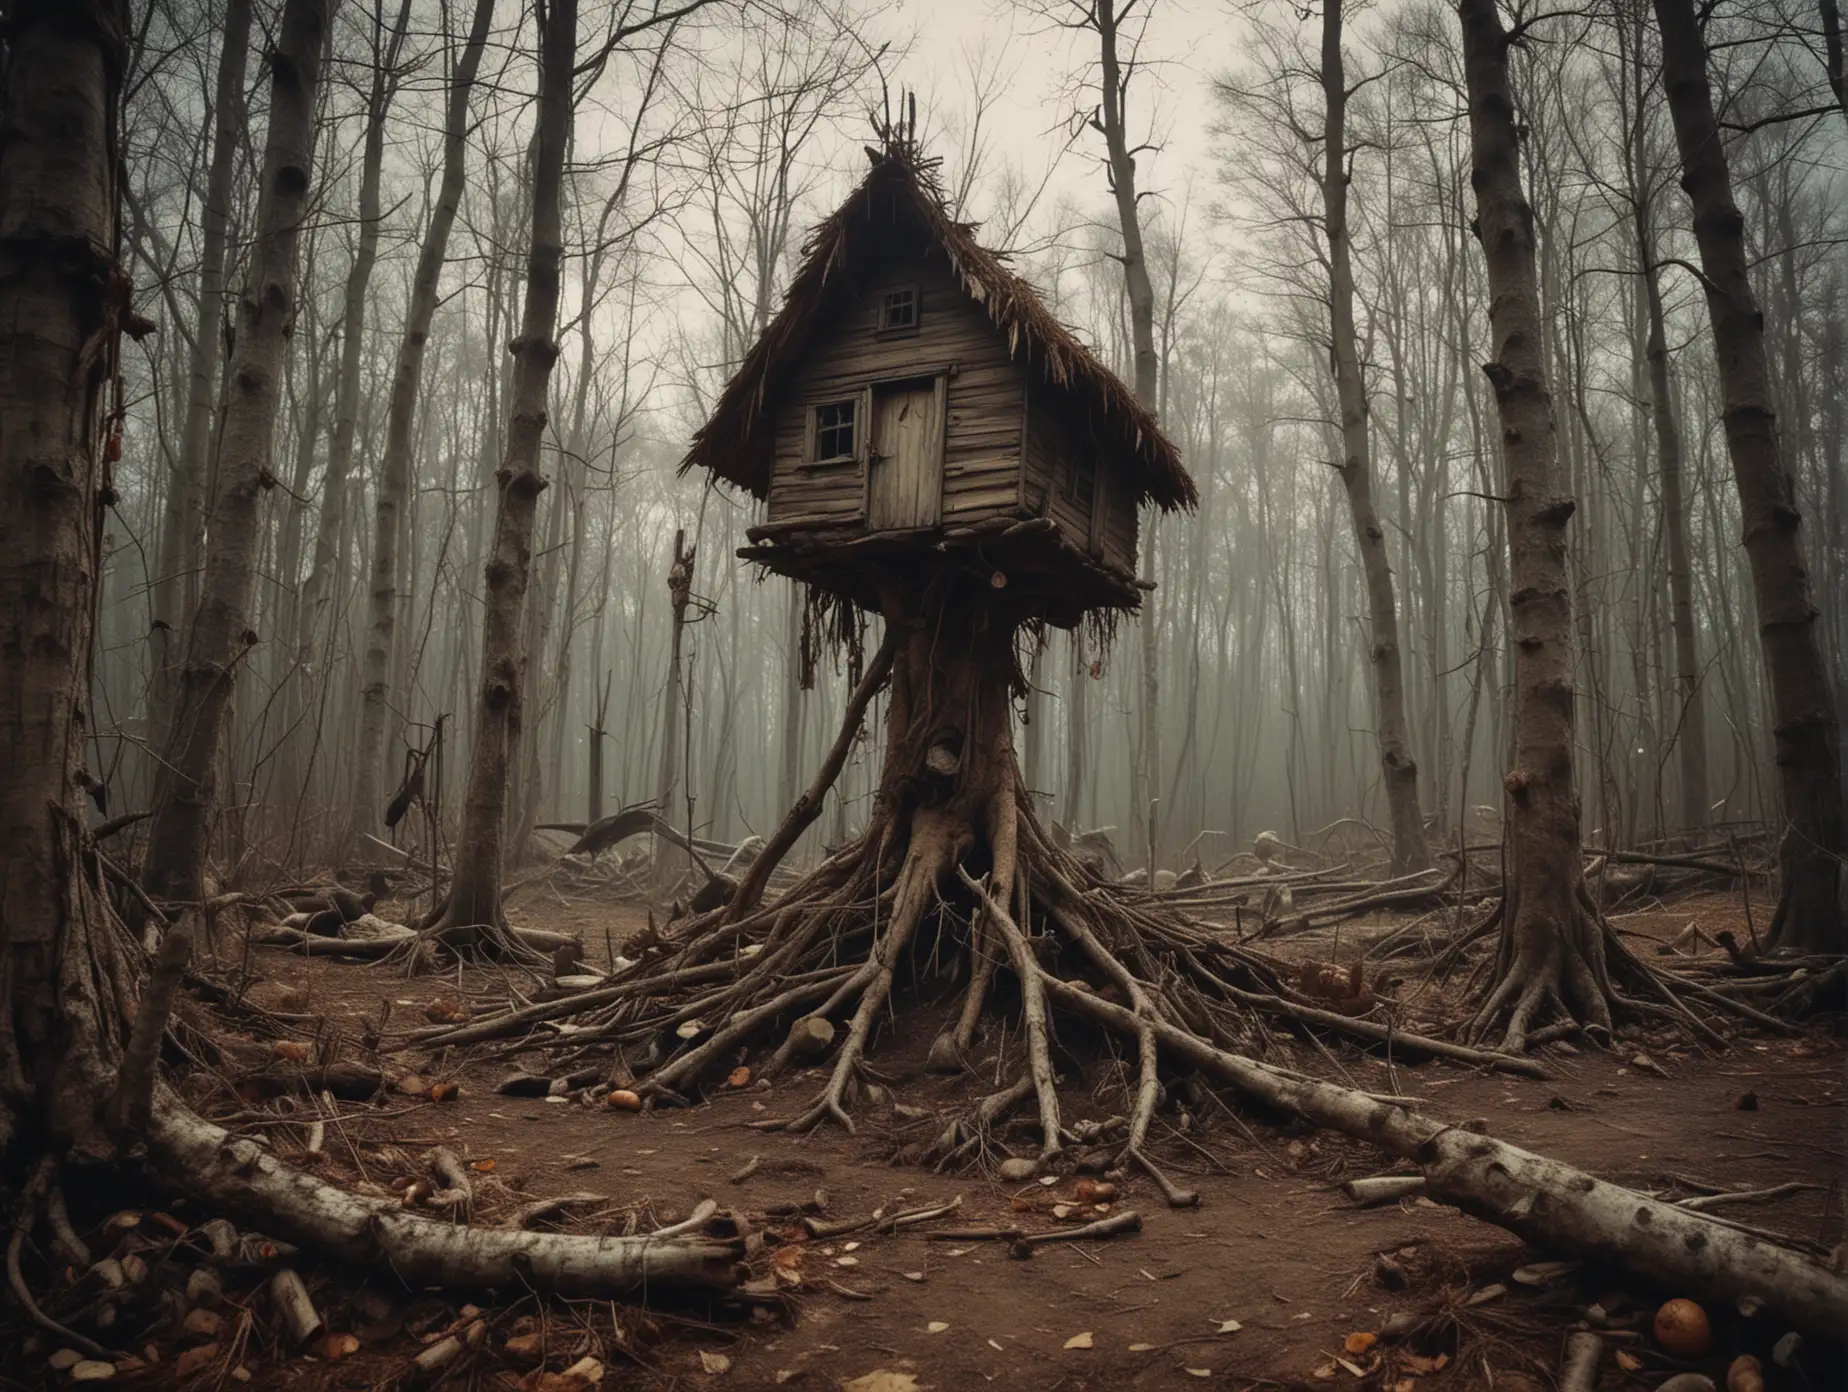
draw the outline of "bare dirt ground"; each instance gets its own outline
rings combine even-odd
[[[1551,1386],[1560,1340],[1589,1300],[1646,1314],[1615,1335],[1639,1363],[1631,1372],[1606,1359],[1602,1388],[1652,1387],[1676,1367],[1636,1333],[1663,1296],[1605,1272],[1581,1272],[1550,1286],[1524,1286],[1509,1274],[1536,1256],[1502,1232],[1420,1199],[1358,1211],[1335,1186],[1385,1167],[1369,1148],[1183,1092],[1158,1121],[1158,1156],[1176,1180],[1200,1191],[1199,1208],[1170,1211],[1147,1179],[1118,1176],[1114,1209],[1140,1213],[1141,1232],[1096,1243],[1045,1246],[1021,1262],[1001,1242],[931,1240],[934,1223],[907,1233],[806,1241],[790,1209],[822,1200],[831,1219],[961,1197],[954,1224],[1055,1229],[1054,1205],[1077,1201],[1070,1173],[1010,1186],[983,1172],[939,1175],[898,1160],[907,1145],[930,1136],[1002,1077],[999,1028],[987,1040],[985,1076],[944,1079],[922,1068],[944,1004],[901,996],[871,1058],[886,1091],[857,1103],[858,1135],[827,1128],[805,1138],[751,1130],[750,1123],[796,1111],[818,1088],[818,1072],[720,1089],[694,1108],[633,1114],[494,1092],[521,1057],[489,1046],[419,1064],[424,1079],[461,1085],[453,1102],[405,1097],[296,1114],[331,1116],[323,1156],[305,1155],[306,1125],[268,1126],[278,1153],[338,1177],[398,1187],[422,1172],[428,1147],[448,1144],[475,1170],[478,1221],[493,1221],[532,1199],[588,1191],[574,1231],[647,1230],[709,1197],[758,1219],[800,1251],[777,1259],[789,1283],[784,1310],[656,1299],[641,1307],[501,1300],[488,1306],[494,1332],[456,1387],[539,1387],[533,1367],[499,1353],[508,1334],[543,1330],[552,1370],[590,1352],[607,1361],[606,1388],[1025,1389],[1263,1387],[1426,1389]],[[1706,1055],[1667,1037],[1636,1035],[1609,1052],[1546,1050],[1552,1080],[1516,1078],[1276,1039],[1273,1059],[1367,1089],[1418,1098],[1423,1109],[1639,1188],[1684,1197],[1702,1187],[1756,1189],[1795,1180],[1816,1186],[1770,1205],[1727,1212],[1826,1247],[1842,1241],[1848,1087],[1843,1042],[1820,1031],[1801,1039],[1741,1036],[1727,1054]],[[197,1386],[225,1387],[234,1367],[248,1370],[252,1387],[369,1388],[399,1380],[423,1339],[454,1324],[465,1296],[406,1294],[381,1270],[361,1298],[338,1273],[309,1274],[333,1328],[361,1334],[360,1350],[332,1361],[285,1350],[260,1297],[233,1297],[252,1317],[246,1342],[199,1373]],[[460,1000],[490,1009],[507,985],[494,970],[423,976],[258,948],[249,959],[254,976],[307,989],[302,1039],[360,1041],[385,1019],[389,1036]],[[582,934],[593,962],[642,926],[639,909],[531,895],[517,922]],[[1620,930],[1665,944],[1688,927],[1745,929],[1736,899],[1709,894],[1616,919]],[[1120,1065],[1074,1046],[1059,1062],[1078,1114],[1105,1117],[1120,1107]],[[1726,1360],[1741,1350],[1765,1354],[1783,1329],[1716,1314],[1716,1350],[1699,1365],[1723,1383]],[[1402,918],[1387,917],[1289,942],[1293,952],[1344,963]],[[50,1346],[11,1342],[0,1358],[13,1386],[60,1385],[43,1360]],[[1411,1342],[1369,1342],[1397,1311],[1440,1312]],[[1418,1015],[1441,1019],[1457,1003],[1408,979]],[[202,1107],[254,1116],[228,1075]],[[174,1348],[156,1349],[163,1359],[133,1380],[170,1384]],[[1840,1376],[1836,1353],[1823,1351],[1808,1378]]]

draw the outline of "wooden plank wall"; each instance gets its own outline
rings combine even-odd
[[[1138,511],[1130,485],[1127,471],[1119,465],[1105,467],[1101,473],[1101,483],[1105,490],[1107,511],[1105,520],[1104,553],[1106,559],[1134,573],[1138,573]]]
[[[854,396],[869,384],[958,368],[948,382],[943,522],[964,523],[1011,510],[1018,503],[1025,368],[1010,359],[1006,340],[954,280],[945,257],[936,251],[866,279],[857,294],[843,299],[813,337],[807,361],[786,390],[778,419],[767,517],[772,522],[811,515],[846,522],[864,515],[863,461],[817,467],[805,464],[809,405]],[[876,331],[879,297],[885,289],[914,284],[920,289],[919,329],[913,335],[882,337]]]
[[[1093,451],[1099,456],[1099,485],[1105,493],[1104,558],[1133,571],[1137,563],[1138,518],[1125,467],[1113,456],[1099,449],[1089,425],[1080,414],[1084,410],[1063,394],[1044,390],[1035,394],[1029,408],[1026,455],[1027,505],[1037,513],[1054,517],[1065,537],[1082,549],[1089,549],[1090,511],[1066,496],[1079,451]]]

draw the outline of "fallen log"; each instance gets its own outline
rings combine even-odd
[[[209,1209],[230,1215],[274,1237],[312,1249],[361,1269],[388,1269],[412,1287],[431,1285],[480,1290],[520,1287],[576,1296],[605,1297],[645,1288],[733,1290],[749,1272],[739,1264],[742,1244],[692,1237],[598,1237],[470,1227],[406,1213],[393,1201],[368,1200],[284,1165],[250,1140],[238,1138],[192,1113],[164,1088],[157,1096],[147,1138],[150,1155],[162,1173]]]
[[[1169,1055],[1276,1109],[1292,1112],[1315,1125],[1361,1139],[1422,1167],[1430,1197],[1515,1233],[1537,1248],[1622,1267],[1651,1283],[1696,1298],[1728,1306],[1749,1298],[1777,1310],[1796,1327],[1833,1339],[1848,1325],[1848,1278],[1797,1252],[1673,1204],[1655,1199],[1511,1145],[1332,1084],[1290,1075],[1226,1050],[1158,1018],[1150,1019],[1040,972],[1046,994],[1059,1005],[1131,1038],[1150,1026]]]

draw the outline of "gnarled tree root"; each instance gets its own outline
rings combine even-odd
[[[1581,880],[1553,895],[1538,909],[1514,885],[1486,922],[1466,936],[1475,938],[1493,922],[1501,927],[1490,986],[1465,1032],[1471,1042],[1479,1045],[1501,1026],[1500,1051],[1514,1055],[1546,1039],[1580,1031],[1595,1042],[1608,1045],[1613,1037],[1614,1011],[1669,1019],[1712,1048],[1725,1049],[1729,1041],[1679,997],[1678,987],[1698,995],[1699,988],[1648,966],[1628,950],[1603,914]],[[1709,1003],[1748,1018],[1759,1013],[1707,993]]]
[[[611,1086],[632,1087],[651,1105],[681,1102],[755,1046],[782,1039],[752,1071],[761,1078],[826,1061],[822,1086],[788,1114],[753,1125],[802,1131],[830,1121],[852,1132],[855,1091],[880,1023],[906,992],[946,978],[962,989],[953,1022],[931,1048],[933,1067],[963,1067],[984,1020],[1008,1010],[1009,1065],[1022,1082],[985,1100],[936,1144],[938,1158],[970,1159],[1005,1110],[1032,1097],[1042,1160],[1078,1140],[1062,1123],[1059,1023],[1044,983],[1052,973],[1123,1005],[1137,1022],[1118,1163],[1148,1174],[1177,1206],[1197,1197],[1164,1175],[1151,1152],[1153,1122],[1168,1096],[1157,1027],[1179,1029],[1212,1045],[1245,1046],[1264,1016],[1293,1028],[1545,1076],[1540,1064],[1400,1032],[1389,1018],[1363,1020],[1335,1014],[1292,988],[1285,965],[1144,889],[1105,882],[1055,843],[1037,823],[1014,756],[1011,697],[1024,690],[1013,641],[1020,621],[985,573],[958,595],[931,585],[920,599],[890,598],[885,641],[859,685],[821,775],[749,872],[735,901],[673,924],[671,936],[619,977],[579,996],[415,1036],[426,1048],[513,1037],[555,1054],[555,1073],[606,1065]],[[881,680],[889,682],[884,770],[867,829],[766,904],[755,903],[758,887],[817,809]],[[569,1018],[573,1028],[546,1036],[544,1026]]]

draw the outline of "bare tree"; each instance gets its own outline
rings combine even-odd
[[[1684,449],[1671,382],[1667,326],[1654,224],[1656,174],[1649,136],[1646,71],[1643,52],[1644,12],[1640,2],[1621,7],[1616,18],[1620,45],[1626,54],[1624,94],[1629,128],[1624,154],[1646,328],[1644,355],[1662,501],[1662,523],[1666,549],[1677,691],[1680,701],[1675,733],[1680,780],[1680,825],[1696,831],[1707,824],[1709,801],[1706,701],[1694,607],[1688,527],[1690,513],[1684,480]]]
[[[487,564],[480,683],[461,833],[455,853],[456,871],[442,923],[462,938],[499,935],[503,830],[510,753],[520,732],[525,678],[523,622],[537,501],[547,482],[540,473],[540,448],[548,416],[547,387],[558,350],[555,341],[563,253],[561,203],[564,163],[572,126],[577,0],[533,0],[540,31],[541,63],[537,125],[533,144],[531,228],[520,335],[513,341],[514,377],[506,447],[499,473],[493,539]]]
[[[746,12],[739,55],[721,71],[722,90],[690,94],[699,105],[715,107],[721,117],[697,131],[704,175],[694,200],[708,236],[688,239],[687,250],[701,269],[693,287],[719,321],[719,367],[727,376],[769,324],[787,277],[801,209],[821,180],[811,161],[817,144],[850,109],[884,52],[870,49],[831,7],[820,6],[795,17]],[[803,675],[801,586],[773,581],[782,599],[782,698],[779,771],[774,800],[780,817],[802,790]]]
[[[1510,39],[1491,0],[1461,0],[1461,15],[1478,230],[1488,272],[1493,358],[1485,367],[1500,414],[1515,650],[1514,762],[1506,776],[1509,872],[1501,908],[1502,932],[1493,985],[1471,1028],[1479,1037],[1507,1010],[1503,1048],[1522,1050],[1529,1030],[1551,1007],[1561,1007],[1590,1031],[1608,1036],[1611,1022],[1601,922],[1583,889],[1578,795],[1574,785],[1571,591],[1566,569],[1566,529],[1576,505],[1565,492],[1556,450],[1553,406],[1547,378],[1536,265],[1534,220],[1522,183],[1507,54]]]
[[[1840,891],[1841,860],[1848,832],[1844,818],[1840,740],[1834,693],[1817,638],[1815,608],[1799,535],[1801,518],[1792,475],[1783,457],[1759,301],[1751,280],[1742,216],[1733,198],[1730,171],[1706,73],[1707,50],[1691,0],[1654,0],[1663,46],[1664,86],[1680,152],[1724,399],[1722,420],[1740,504],[1766,672],[1769,677],[1775,754],[1787,826],[1780,845],[1781,888],[1770,940],[1814,951],[1841,952],[1848,944]]]
[[[396,357],[375,508],[370,595],[370,624],[365,649],[360,728],[350,820],[355,831],[370,831],[384,814],[380,785],[391,691],[389,678],[400,584],[399,544],[410,487],[412,431],[420,393],[424,359],[450,237],[465,185],[469,105],[494,9],[494,0],[477,0],[472,23],[449,83],[443,133],[442,174],[412,280],[411,298]],[[356,386],[358,365],[352,337],[345,346],[355,357],[343,360],[343,382],[350,362]]]
[[[170,724],[175,683],[174,663],[185,637],[181,630],[195,587],[215,398],[224,338],[224,279],[232,177],[245,120],[244,83],[251,22],[251,0],[226,0],[213,104],[211,160],[201,206],[197,322],[190,342],[185,413],[178,458],[170,476],[162,521],[158,571],[152,588],[153,688],[150,699],[149,731],[158,740]]]
[[[1340,416],[1343,457],[1338,469],[1348,500],[1368,598],[1378,744],[1391,826],[1394,872],[1402,874],[1427,868],[1431,863],[1418,796],[1418,770],[1410,747],[1400,649],[1398,615],[1384,529],[1374,504],[1369,412],[1355,321],[1355,293],[1347,210],[1350,173],[1348,166],[1347,107],[1350,94],[1342,50],[1342,0],[1324,0],[1320,75],[1325,99],[1322,193],[1329,260],[1330,360]]]
[[[189,630],[178,695],[157,777],[142,882],[157,899],[198,900],[203,894],[221,738],[227,726],[237,671],[259,639],[250,626],[261,496],[276,482],[272,462],[280,376],[295,299],[298,248],[309,203],[315,136],[315,104],[325,43],[328,0],[287,0],[275,48],[270,55],[271,105],[261,181],[256,238],[238,313],[222,432],[218,486],[209,517],[204,575],[199,602]]]
[[[1160,362],[1155,343],[1156,294],[1147,259],[1141,205],[1147,191],[1138,189],[1137,156],[1151,147],[1131,144],[1127,108],[1131,82],[1138,71],[1138,42],[1148,23],[1155,0],[1047,0],[1037,8],[1061,27],[1093,36],[1098,49],[1098,105],[1082,119],[1104,138],[1106,176],[1115,207],[1122,250],[1115,255],[1122,268],[1129,323],[1135,392],[1152,411],[1159,410]],[[1160,735],[1159,629],[1153,605],[1145,603],[1138,625],[1141,659],[1140,738],[1133,770],[1131,804],[1138,825],[1146,818],[1147,858],[1152,868],[1160,846],[1160,810],[1155,800],[1161,768]],[[1142,566],[1144,578],[1152,578],[1157,562],[1157,525],[1150,524],[1144,531]],[[1134,20],[1134,32],[1124,29]]]

